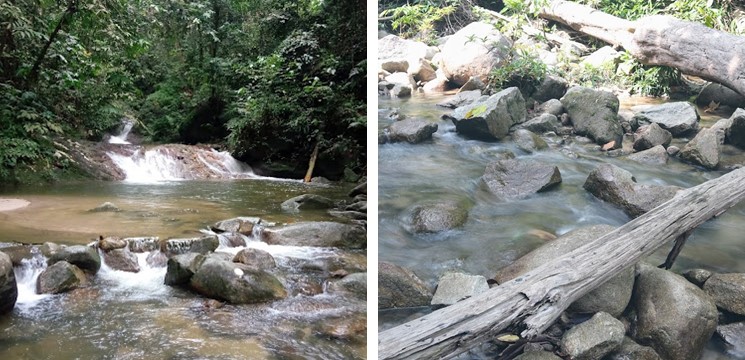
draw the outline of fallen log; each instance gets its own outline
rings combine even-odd
[[[680,191],[674,198],[607,234],[522,276],[491,289],[486,292],[378,334],[379,359],[430,358],[449,358],[491,339],[506,329],[527,339],[534,338],[550,326],[571,303],[659,248],[708,220],[721,214],[745,198],[745,167],[691,188]]]
[[[670,16],[657,15],[645,17],[635,21],[625,20],[574,2],[561,0],[551,2],[539,12],[540,17],[565,24],[573,29],[614,45],[623,47],[643,65],[662,65],[676,68],[686,74],[697,76],[723,85],[745,96],[745,37],[731,34],[713,29],[697,23],[679,20]]]

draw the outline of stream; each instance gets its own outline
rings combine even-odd
[[[424,118],[437,123],[439,127],[432,140],[415,145],[400,143],[379,145],[379,260],[395,263],[413,271],[433,289],[440,275],[451,269],[492,278],[496,271],[543,244],[544,240],[534,234],[538,231],[561,235],[580,227],[598,224],[621,225],[631,220],[621,210],[594,197],[582,188],[588,174],[599,164],[608,162],[630,171],[640,183],[691,187],[720,176],[722,172],[702,170],[672,158],[666,166],[651,167],[619,157],[613,158],[597,150],[595,144],[585,144],[575,141],[565,145],[560,136],[544,137],[549,145],[549,150],[528,154],[517,148],[511,141],[487,142],[467,139],[457,134],[453,124],[440,119],[441,115],[452,110],[434,106],[447,96],[419,94],[409,99],[394,99],[379,97],[378,131],[394,122],[388,116],[390,109],[396,108],[408,118]],[[689,239],[672,270],[677,271],[695,267],[721,272],[745,272],[745,204],[741,203],[718,218],[701,225]],[[503,151],[510,151],[523,158],[531,158],[558,166],[563,180],[558,188],[515,201],[501,202],[480,187],[479,181],[487,164]],[[413,208],[417,205],[431,200],[452,200],[467,203],[470,209],[467,222],[460,228],[432,234],[416,234],[407,230]],[[428,313],[429,308],[379,311],[379,332]],[[703,359],[745,358],[742,354],[725,354],[722,345],[712,339]],[[627,110],[633,106],[658,103],[655,99],[631,98],[621,100],[621,108]],[[742,163],[741,153],[725,146],[723,163]],[[654,264],[661,264],[671,247],[665,246],[647,260]],[[713,124],[720,116],[704,116],[700,125],[707,127]],[[682,147],[683,142],[677,138],[672,144]]]

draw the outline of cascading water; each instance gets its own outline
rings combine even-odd
[[[155,299],[162,299],[167,296],[172,292],[172,288],[162,283],[166,273],[166,267],[153,266],[148,263],[147,259],[150,253],[135,253],[141,270],[137,273],[115,270],[108,266],[105,261],[102,261],[101,267],[97,275],[104,285],[106,290],[101,296],[108,299],[115,299],[119,300],[124,299],[131,301],[139,301]]]
[[[108,141],[111,144],[132,144],[126,140],[133,127],[135,123],[133,119],[125,118],[123,120],[123,129],[119,134],[111,136]]]
[[[32,308],[40,301],[50,296],[49,294],[37,294],[36,289],[36,285],[38,277],[47,266],[45,257],[41,254],[37,248],[33,248],[31,252],[33,257],[27,259],[23,259],[20,265],[14,268],[18,292],[18,297],[16,303],[16,308],[22,312],[26,312]]]

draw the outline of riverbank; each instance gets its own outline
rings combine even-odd
[[[28,201],[23,199],[5,198],[0,198],[0,212],[4,212],[11,211],[23,208],[29,205],[31,203]]]

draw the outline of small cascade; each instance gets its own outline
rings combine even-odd
[[[14,271],[16,278],[18,293],[16,304],[16,308],[23,311],[33,308],[38,302],[50,296],[49,294],[37,294],[36,287],[38,277],[47,266],[46,259],[37,248],[32,248],[32,258],[21,260],[21,265],[14,267]]]
[[[103,260],[97,276],[102,282],[106,283],[105,290],[102,295],[107,298],[119,300],[124,299],[132,301],[139,301],[157,299],[163,299],[171,293],[171,288],[163,283],[166,272],[166,267],[153,267],[147,262],[147,258],[150,254],[148,251],[143,253],[135,253],[140,267],[140,271],[136,273],[116,270],[110,268]]]
[[[133,127],[135,123],[134,120],[125,117],[123,120],[123,129],[119,134],[111,136],[108,141],[111,144],[132,144],[126,140]]]

